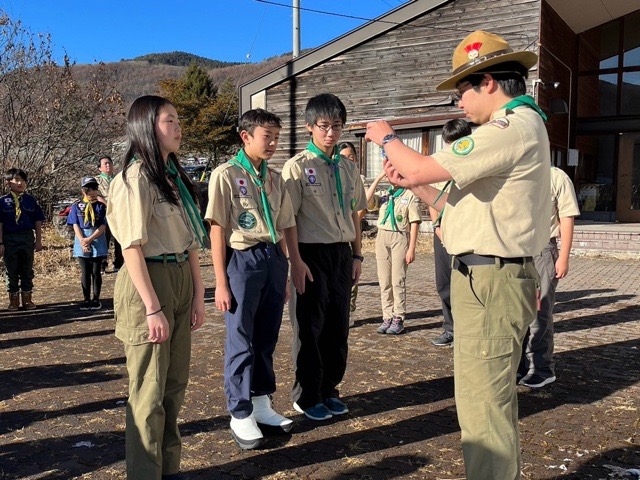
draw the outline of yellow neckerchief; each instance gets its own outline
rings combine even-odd
[[[23,194],[16,194],[13,190],[9,190],[13,198],[15,206],[15,216],[16,224],[18,224],[21,215],[20,198]]]
[[[92,227],[95,226],[95,213],[90,199],[87,195],[83,195],[83,202],[85,202],[84,219],[84,224],[86,228],[90,223]]]

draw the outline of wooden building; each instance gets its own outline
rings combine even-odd
[[[266,108],[281,117],[284,124],[278,152],[271,161],[279,165],[304,148],[310,138],[304,124],[304,109],[308,99],[319,93],[330,92],[340,97],[347,107],[349,123],[341,138],[359,145],[360,168],[368,179],[380,172],[380,149],[363,141],[365,123],[370,119],[383,118],[390,121],[405,143],[424,153],[431,153],[440,147],[440,128],[449,119],[463,116],[448,93],[436,92],[435,86],[450,75],[452,50],[471,31],[482,29],[502,35],[515,50],[532,50],[539,54],[539,64],[529,71],[528,90],[549,115],[548,127],[554,163],[568,172],[574,181],[581,202],[582,218],[610,221],[640,222],[640,28],[640,4],[635,0],[493,0],[489,2],[470,0],[414,0],[268,73],[240,86],[240,113],[252,108]]]

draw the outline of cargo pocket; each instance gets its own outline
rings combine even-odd
[[[506,301],[506,314],[510,323],[520,329],[526,328],[535,320],[537,313],[537,304],[536,297],[538,284],[535,279],[507,277],[505,281],[508,293]]]
[[[484,338],[465,337],[459,335],[459,352],[457,368],[457,389],[460,394],[470,398],[486,401],[497,401],[506,399],[511,395],[513,379],[511,375],[511,360],[514,348],[513,339],[508,337],[488,339]]]

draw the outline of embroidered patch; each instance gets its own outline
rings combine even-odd
[[[247,191],[248,193],[246,186],[241,186],[240,185],[239,190],[242,195],[247,195]]]
[[[498,127],[498,128],[503,129],[507,128],[510,124],[509,120],[506,118],[500,117],[502,118],[497,118],[487,123],[487,125],[490,125]]]
[[[235,178],[235,182],[238,187],[246,187],[246,186],[248,182],[247,178]]]
[[[402,222],[404,217],[402,216],[404,215],[397,215],[396,217],[396,221],[401,222]]]
[[[248,212],[244,212],[239,215],[238,219],[238,223],[241,228],[248,229],[252,229],[256,227],[257,223],[256,217],[252,213]]]
[[[317,181],[316,170],[315,168],[305,168],[305,175],[307,178],[308,183],[312,185],[316,184]]]
[[[474,147],[474,140],[470,137],[464,137],[454,142],[451,148],[454,153],[458,155],[466,155],[472,151]]]

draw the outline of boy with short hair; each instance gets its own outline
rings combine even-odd
[[[11,168],[3,175],[10,192],[0,198],[0,252],[3,256],[7,274],[7,289],[9,296],[9,305],[8,310],[15,311],[20,308],[20,295],[22,299],[22,307],[27,310],[32,310],[38,307],[32,302],[34,251],[42,251],[41,225],[45,218],[43,211],[35,198],[25,192],[27,188],[27,173],[21,169]]]
[[[293,347],[296,375],[292,393],[295,409],[310,419],[319,421],[349,412],[347,406],[340,401],[337,386],[342,380],[346,367],[351,285],[358,282],[361,270],[361,235],[358,211],[367,208],[364,187],[356,164],[341,156],[336,147],[346,120],[346,108],[339,98],[331,94],[321,94],[309,99],[305,113],[306,127],[312,137],[306,149],[286,162],[282,173],[291,198],[296,219],[296,228],[285,232],[291,263],[291,276],[297,292]]]
[[[271,405],[271,395],[277,390],[272,357],[278,338],[287,291],[288,262],[285,254],[283,231],[295,229],[295,219],[282,176],[269,168],[267,162],[276,151],[282,122],[277,116],[262,109],[254,109],[243,114],[240,120],[239,130],[244,146],[233,159],[214,170],[209,183],[209,200],[205,217],[211,224],[211,247],[216,280],[215,301],[217,308],[224,312],[227,331],[224,364],[224,387],[231,419],[230,425],[233,437],[242,449],[255,449],[263,443],[263,435],[258,425],[287,432],[292,428],[292,421],[275,412]]]

